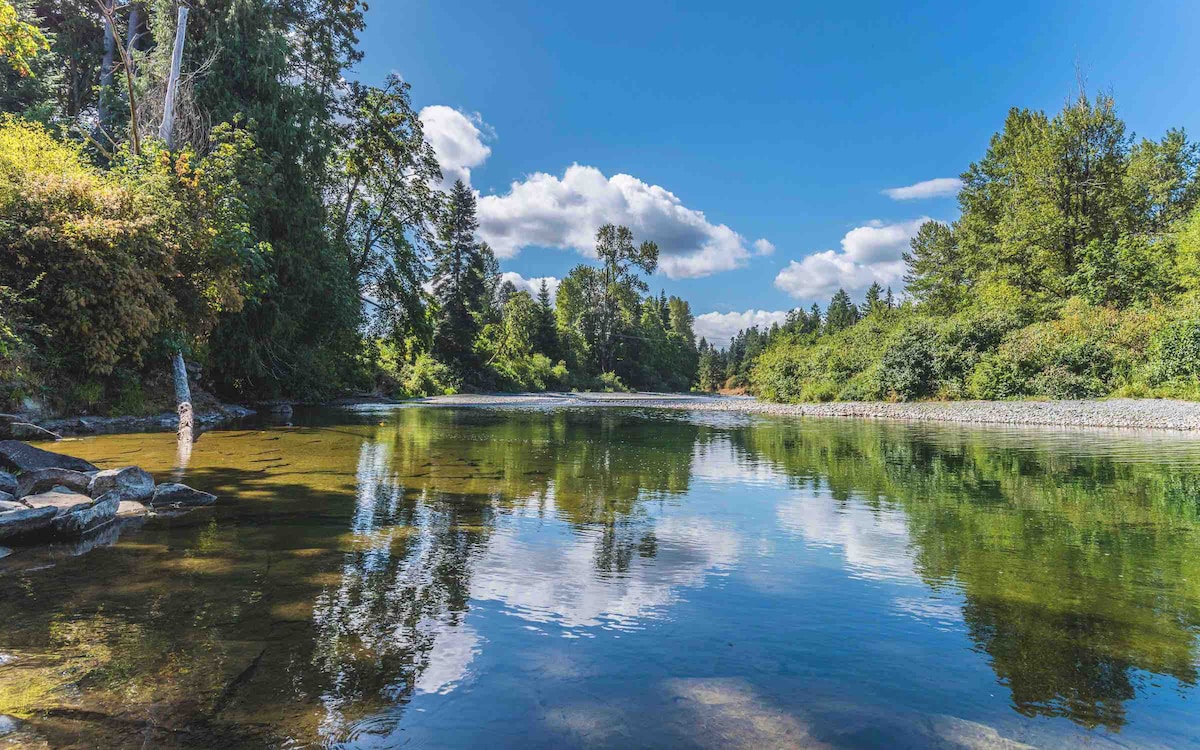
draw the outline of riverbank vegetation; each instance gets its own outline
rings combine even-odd
[[[748,385],[762,397],[777,401],[1048,398],[1081,398],[1113,395],[1200,398],[1200,181],[1196,172],[1200,151],[1179,129],[1156,140],[1133,138],[1117,115],[1112,97],[1080,95],[1053,117],[1038,111],[1014,108],[982,158],[963,174],[959,220],[949,224],[930,221],[921,227],[905,257],[907,294],[900,304],[876,284],[857,307],[840,289],[826,310],[793,311],[785,324],[770,331],[743,331],[728,350],[701,352],[701,387]]]
[[[209,389],[232,400],[319,399],[353,390],[405,394],[574,387],[688,389],[697,370],[691,311],[684,300],[652,296],[643,277],[657,266],[657,247],[619,227],[603,227],[596,238],[600,265],[582,264],[568,274],[555,305],[545,284],[536,297],[503,281],[495,255],[476,238],[475,193],[461,182],[444,191],[439,164],[410,100],[409,85],[393,75],[380,86],[351,81],[366,4],[216,0],[191,9],[170,146],[158,137],[176,28],[177,4],[171,0],[71,0],[59,3],[0,0],[0,410],[40,401],[55,410],[137,413],[169,405],[168,357],[181,349]]]

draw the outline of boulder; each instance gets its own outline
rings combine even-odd
[[[67,490],[54,490],[22,498],[23,502],[32,508],[43,508],[50,507],[56,510],[56,516],[63,515],[89,507],[94,503],[93,499],[85,495]]]
[[[185,507],[195,507],[212,505],[217,499],[215,495],[197,490],[179,483],[166,483],[158,485],[151,501],[152,506],[174,505]]]
[[[70,538],[78,537],[106,525],[115,519],[121,502],[120,492],[113,491],[82,508],[77,508],[55,517],[51,523],[51,530],[57,537]]]
[[[81,459],[40,449],[17,440],[0,440],[0,467],[11,471],[24,472],[48,468],[59,468],[82,472],[95,472],[99,469],[90,463]]]
[[[27,471],[18,476],[18,485],[16,496],[20,498],[45,492],[57,487],[63,487],[74,492],[86,493],[92,480],[92,476],[79,471],[57,468],[47,468]]]
[[[0,491],[15,495],[17,488],[17,481],[14,475],[0,470]]]
[[[0,491],[0,505],[6,504],[11,505],[19,505],[22,507],[26,507],[17,502],[17,498],[13,495],[6,492]],[[9,509],[15,509],[14,507]]]
[[[0,493],[0,512],[5,512],[23,510],[28,509],[29,506],[17,502],[9,496],[6,498],[2,496],[5,493]]]
[[[86,489],[90,497],[97,498],[111,491],[117,491],[121,493],[122,499],[143,502],[150,500],[154,496],[155,484],[153,479],[149,473],[136,466],[130,466],[117,469],[103,470],[91,477],[90,483]]]
[[[130,500],[122,500],[119,504],[116,514],[118,518],[123,518],[138,517],[148,515],[149,510],[146,506],[139,502]]]
[[[58,513],[57,507],[49,506],[28,509],[0,512],[0,540],[6,540],[41,532],[48,528]]]

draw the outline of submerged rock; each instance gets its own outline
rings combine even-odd
[[[11,471],[27,472],[39,469],[56,468],[67,469],[80,472],[97,472],[98,468],[85,460],[40,449],[17,440],[0,440],[0,466]]]
[[[17,486],[17,481],[16,477],[9,473],[4,471],[0,471],[0,492],[5,492],[14,495],[16,494]]]
[[[160,485],[156,488],[151,502],[152,506],[175,505],[183,507],[197,507],[211,505],[217,500],[216,496],[178,483],[166,483]]]
[[[50,507],[56,509],[56,515],[63,515],[89,507],[94,503],[93,499],[85,495],[62,488],[57,488],[50,491],[28,496],[22,499],[24,503],[32,508],[43,508]]]
[[[115,519],[121,500],[119,492],[114,491],[106,494],[83,508],[78,508],[54,518],[51,523],[51,529],[56,536],[67,538],[78,537],[106,525]]]
[[[91,477],[90,483],[86,489],[90,497],[97,498],[111,491],[119,491],[123,500],[132,500],[142,502],[150,500],[155,495],[155,483],[151,475],[139,467],[132,466],[116,469],[104,470]]]
[[[121,500],[118,507],[116,514],[118,518],[127,518],[144,516],[149,514],[149,509],[140,502],[129,500]]]
[[[48,528],[58,513],[58,509],[52,505],[35,508],[25,508],[21,510],[14,510],[0,513],[0,540],[7,540],[41,532]]]
[[[57,468],[48,468],[27,471],[18,476],[18,485],[16,496],[20,498],[45,492],[56,487],[63,487],[74,492],[86,493],[92,480],[92,476],[79,471]]]

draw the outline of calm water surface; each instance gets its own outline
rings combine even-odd
[[[803,748],[1200,747],[1200,512],[1200,440],[1166,434],[1013,430],[670,413],[614,408],[536,410],[406,408],[298,414],[294,425],[217,431],[202,435],[186,468],[178,467],[172,435],[109,436],[73,442],[63,448],[107,467],[134,463],[222,495],[223,505],[185,515],[126,524],[80,546],[22,550],[0,562],[0,712],[20,721],[0,742],[22,747],[688,747]]]

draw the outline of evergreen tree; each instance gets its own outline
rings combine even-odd
[[[866,292],[864,303],[862,304],[860,317],[864,318],[883,309],[884,305],[882,298],[883,292],[882,286],[877,282],[873,282]]]
[[[825,329],[827,333],[833,333],[848,328],[856,323],[858,319],[858,310],[844,289],[839,288],[832,298],[826,314]]]
[[[539,288],[537,300],[538,304],[538,318],[536,342],[536,350],[555,361],[561,358],[559,347],[555,310],[552,303],[548,285],[546,280],[542,279]]]
[[[969,291],[967,268],[952,228],[939,222],[929,221],[921,225],[916,236],[910,242],[910,251],[903,254],[907,269],[905,280],[909,292],[919,303],[928,304],[931,310],[941,313],[951,313],[964,301]]]
[[[432,275],[433,295],[437,305],[435,321],[433,351],[438,358],[465,376],[476,362],[474,347],[486,309],[487,262],[482,247],[475,237],[478,226],[476,215],[476,201],[473,191],[458,179],[452,188],[438,233],[438,243],[435,249]]]

